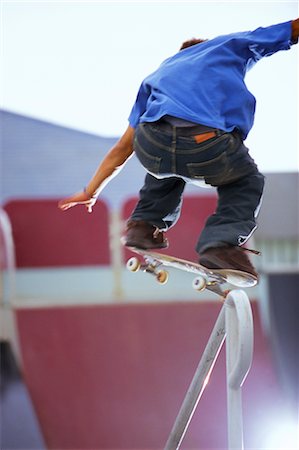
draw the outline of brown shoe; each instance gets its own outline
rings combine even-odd
[[[248,249],[236,246],[230,246],[212,247],[208,248],[200,254],[199,263],[204,266],[210,269],[227,269],[238,270],[246,272],[253,275],[254,277],[258,278],[258,274],[245,253],[247,251],[258,254],[260,253]]]
[[[124,238],[125,245],[129,247],[136,247],[142,249],[151,249],[164,248],[168,247],[168,240],[164,237],[164,233],[154,226],[144,221],[140,220],[128,220],[127,225],[126,234]]]

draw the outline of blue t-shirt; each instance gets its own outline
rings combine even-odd
[[[244,79],[246,72],[262,57],[269,56],[278,51],[289,49],[293,43],[291,39],[291,20],[284,23],[263,28],[259,28],[253,31],[233,33],[215,38],[182,50],[164,61],[156,71],[151,74],[142,82],[136,100],[129,117],[129,123],[134,129],[139,123],[158,121],[162,116],[168,115],[230,132],[237,127],[245,139],[253,124],[255,109],[255,97],[250,93],[245,84]]]

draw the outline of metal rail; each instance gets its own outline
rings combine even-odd
[[[4,261],[4,269],[0,268],[0,341],[8,341],[10,344],[18,365],[20,367],[22,367],[22,361],[18,335],[13,306],[13,301],[16,295],[16,278],[15,255],[12,229],[9,218],[5,211],[0,208],[0,231],[2,234],[1,250]]]
[[[243,290],[234,290],[229,293],[220,312],[208,342],[181,407],[166,444],[163,450],[175,450],[179,449],[199,401],[207,384],[218,355],[226,338],[226,356],[228,424],[228,449],[243,449],[243,431],[242,408],[241,389],[251,365],[253,352],[253,323],[251,306],[248,297]]]
[[[11,300],[15,297],[15,255],[13,238],[11,225],[8,216],[4,210],[0,208],[0,231],[2,234],[3,242],[3,246],[2,250],[5,263],[5,269],[1,275],[3,276],[2,283],[2,292],[0,298],[0,305],[5,306],[9,305]]]

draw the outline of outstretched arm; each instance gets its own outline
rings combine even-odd
[[[133,139],[135,130],[130,126],[128,126],[127,130],[115,145],[110,150],[102,161],[89,183],[84,190],[60,201],[58,205],[63,211],[79,204],[87,206],[88,212],[92,212],[92,208],[94,205],[98,196],[102,190],[114,176],[116,176],[133,152]]]

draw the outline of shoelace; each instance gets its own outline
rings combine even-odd
[[[140,226],[141,222],[145,224],[147,222],[137,221],[127,222],[127,229],[132,228]],[[162,233],[158,227],[155,227],[154,231],[153,232],[153,238],[155,239]]]
[[[156,239],[159,235],[161,233],[158,227],[156,227],[153,233],[153,238]]]

